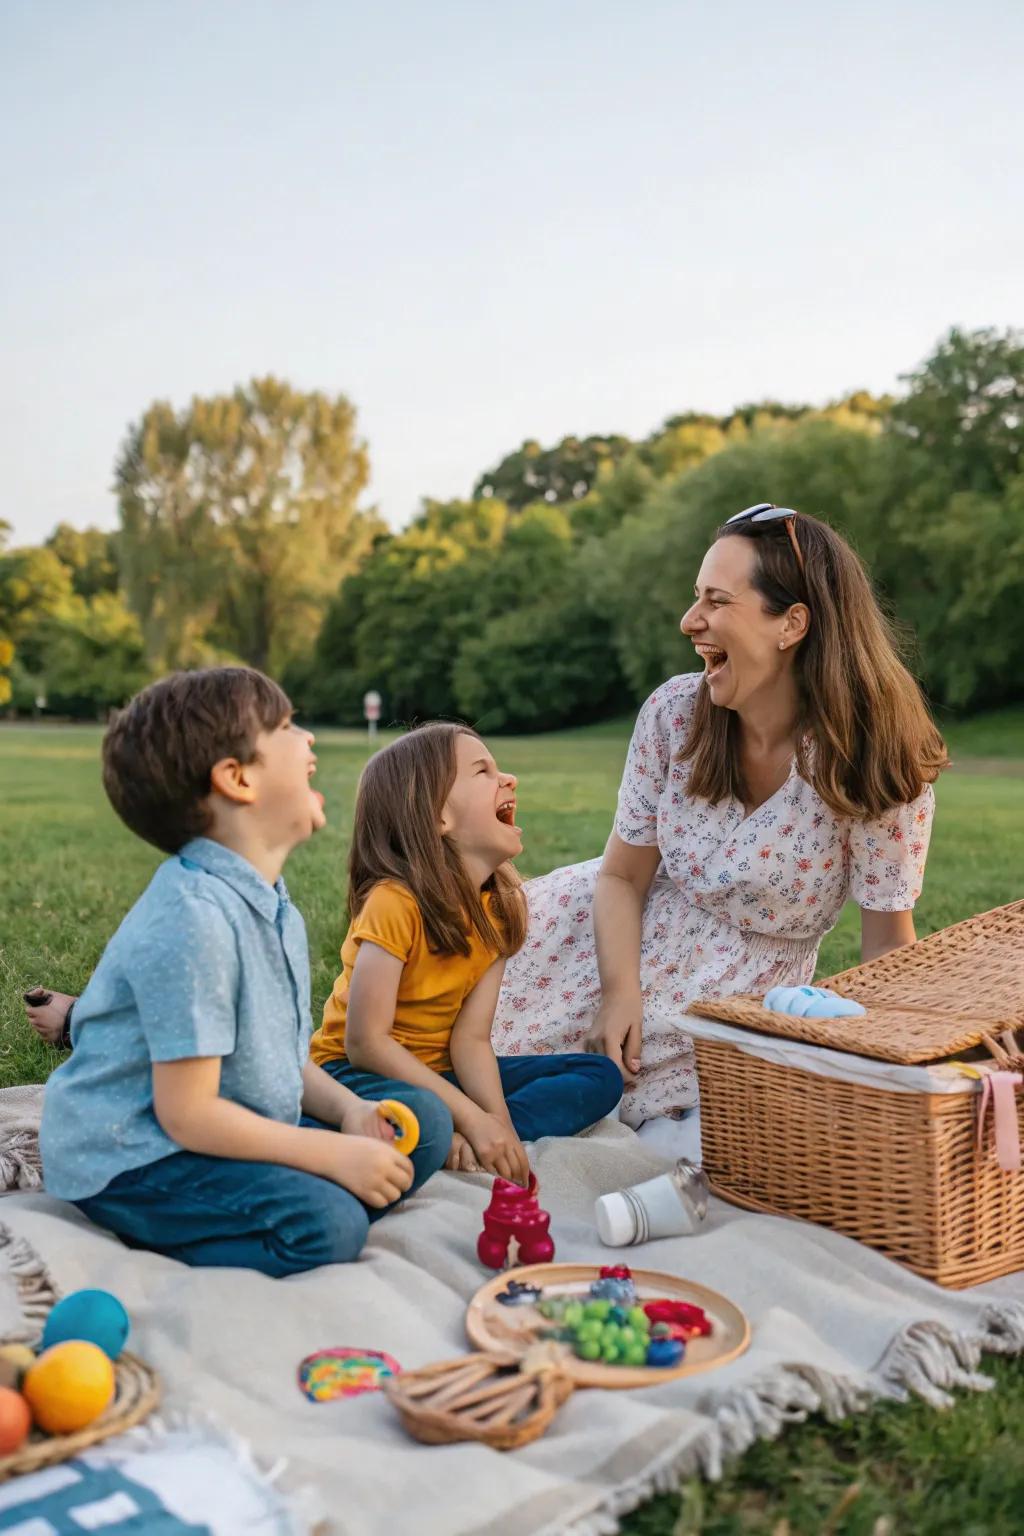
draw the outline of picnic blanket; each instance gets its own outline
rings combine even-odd
[[[152,1254],[128,1251],[68,1207],[42,1193],[13,1192],[0,1205],[0,1221],[31,1243],[63,1290],[98,1284],[119,1294],[133,1318],[132,1346],[161,1372],[172,1408],[202,1408],[245,1439],[264,1464],[287,1458],[280,1489],[316,1487],[327,1512],[326,1529],[344,1536],[376,1536],[402,1517],[414,1489],[417,1536],[593,1536],[617,1530],[617,1517],[692,1471],[715,1477],[725,1459],[814,1410],[835,1417],[862,1410],[874,1399],[919,1394],[939,1408],[957,1391],[990,1384],[976,1369],[983,1352],[1024,1353],[1024,1275],[965,1292],[948,1293],[854,1242],[816,1226],[744,1212],[714,1200],[702,1232],[612,1253],[598,1242],[592,1216],[595,1196],[653,1175],[664,1167],[624,1125],[605,1121],[585,1137],[537,1142],[531,1152],[560,1259],[608,1263],[611,1257],[692,1278],[723,1292],[746,1311],[754,1332],[749,1352],[720,1370],[640,1391],[577,1391],[540,1441],[505,1456],[474,1445],[424,1447],[407,1438],[381,1394],[315,1405],[295,1385],[301,1358],[323,1347],[360,1346],[386,1351],[409,1369],[465,1351],[464,1308],[485,1277],[474,1252],[490,1182],[485,1176],[438,1174],[402,1210],[374,1225],[362,1260],[277,1282],[247,1271],[194,1270]]]

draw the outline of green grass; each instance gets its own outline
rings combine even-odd
[[[625,1522],[632,1536],[780,1536],[908,1536],[1006,1536],[1024,1530],[1024,1464],[1018,1452],[1018,1426],[1024,1419],[1024,1373],[1015,1361],[989,1365],[1000,1389],[990,1396],[966,1398],[944,1416],[920,1406],[882,1407],[837,1427],[816,1422],[792,1427],[777,1444],[756,1446],[717,1487],[688,1483],[679,1497],[656,1499]],[[0,844],[4,851],[4,884],[0,902],[0,1085],[44,1079],[58,1058],[25,1028],[20,993],[38,980],[70,993],[80,990],[114,928],[148,881],[159,856],[129,836],[107,808],[98,777],[99,729],[19,726],[0,728]],[[956,767],[938,785],[938,812],[917,924],[920,935],[1024,893],[1024,710],[1011,710],[944,726]],[[526,848],[519,865],[526,876],[600,853],[608,831],[631,722],[621,720],[577,731],[494,741],[500,763],[518,774]],[[330,827],[290,861],[287,877],[293,896],[307,917],[313,961],[314,1017],[333,982],[340,943],[347,831],[356,781],[368,747],[361,733],[326,731],[318,736],[319,784],[327,796]],[[857,960],[857,911],[849,907],[822,947],[819,970],[824,975]]]

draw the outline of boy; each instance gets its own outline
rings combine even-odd
[[[371,1221],[443,1165],[452,1137],[451,1115],[433,1094],[411,1089],[401,1095],[419,1117],[422,1138],[411,1160],[398,1153],[374,1104],[352,1094],[309,1061],[310,979],[305,927],[279,876],[289,853],[325,824],[322,796],[311,788],[313,735],[293,725],[290,702],[273,681],[246,667],[224,667],[170,676],[144,690],[116,717],[103,742],[103,783],[116,812],[131,830],[170,855],[112,938],[73,1012],[73,1053],[47,1083],[40,1138],[46,1188],[133,1246],[151,1248],[194,1265],[236,1265],[277,1277],[358,1257]]]

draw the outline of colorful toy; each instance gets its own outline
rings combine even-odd
[[[524,1188],[500,1177],[495,1179],[490,1203],[483,1216],[483,1231],[478,1239],[477,1250],[479,1261],[491,1269],[502,1269],[508,1261],[510,1243],[514,1237],[518,1248],[518,1264],[548,1263],[554,1259],[555,1248],[548,1232],[550,1215],[538,1207],[538,1187],[535,1175],[531,1173],[528,1187]]]
[[[115,1379],[113,1366],[107,1354],[94,1343],[81,1340],[65,1340],[44,1351],[25,1375],[22,1390],[37,1425],[48,1434],[66,1434],[83,1428],[99,1417],[114,1399]]]
[[[85,1289],[73,1293],[56,1303],[46,1320],[41,1343],[42,1351],[67,1340],[83,1340],[96,1344],[113,1362],[118,1358],[126,1342],[130,1328],[128,1314],[120,1301],[109,1292],[96,1289]]]
[[[302,1360],[298,1370],[298,1385],[308,1400],[318,1403],[356,1396],[381,1389],[384,1382],[401,1373],[400,1364],[388,1354],[374,1350],[351,1348],[335,1348],[316,1352]]]
[[[712,1325],[702,1308],[679,1300],[663,1299],[646,1303],[643,1309],[651,1323],[666,1325],[671,1329],[671,1336],[686,1341],[694,1337],[711,1335]]]
[[[658,1338],[650,1341],[647,1348],[646,1357],[646,1365],[656,1368],[670,1368],[678,1364],[682,1360],[685,1353],[685,1344],[679,1339]]]
[[[407,1157],[416,1149],[420,1138],[420,1126],[415,1113],[406,1105],[396,1100],[381,1100],[378,1106],[378,1113],[393,1126],[395,1133],[394,1148]]]

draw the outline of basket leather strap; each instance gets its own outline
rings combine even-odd
[[[996,1153],[1000,1168],[1007,1172],[1020,1170],[1021,1164],[1021,1150],[1015,1090],[1024,1084],[1024,1076],[1018,1073],[1001,1070],[984,1070],[981,1082],[982,1094],[978,1117],[978,1150],[982,1150],[986,1115],[990,1102],[992,1107]]]

